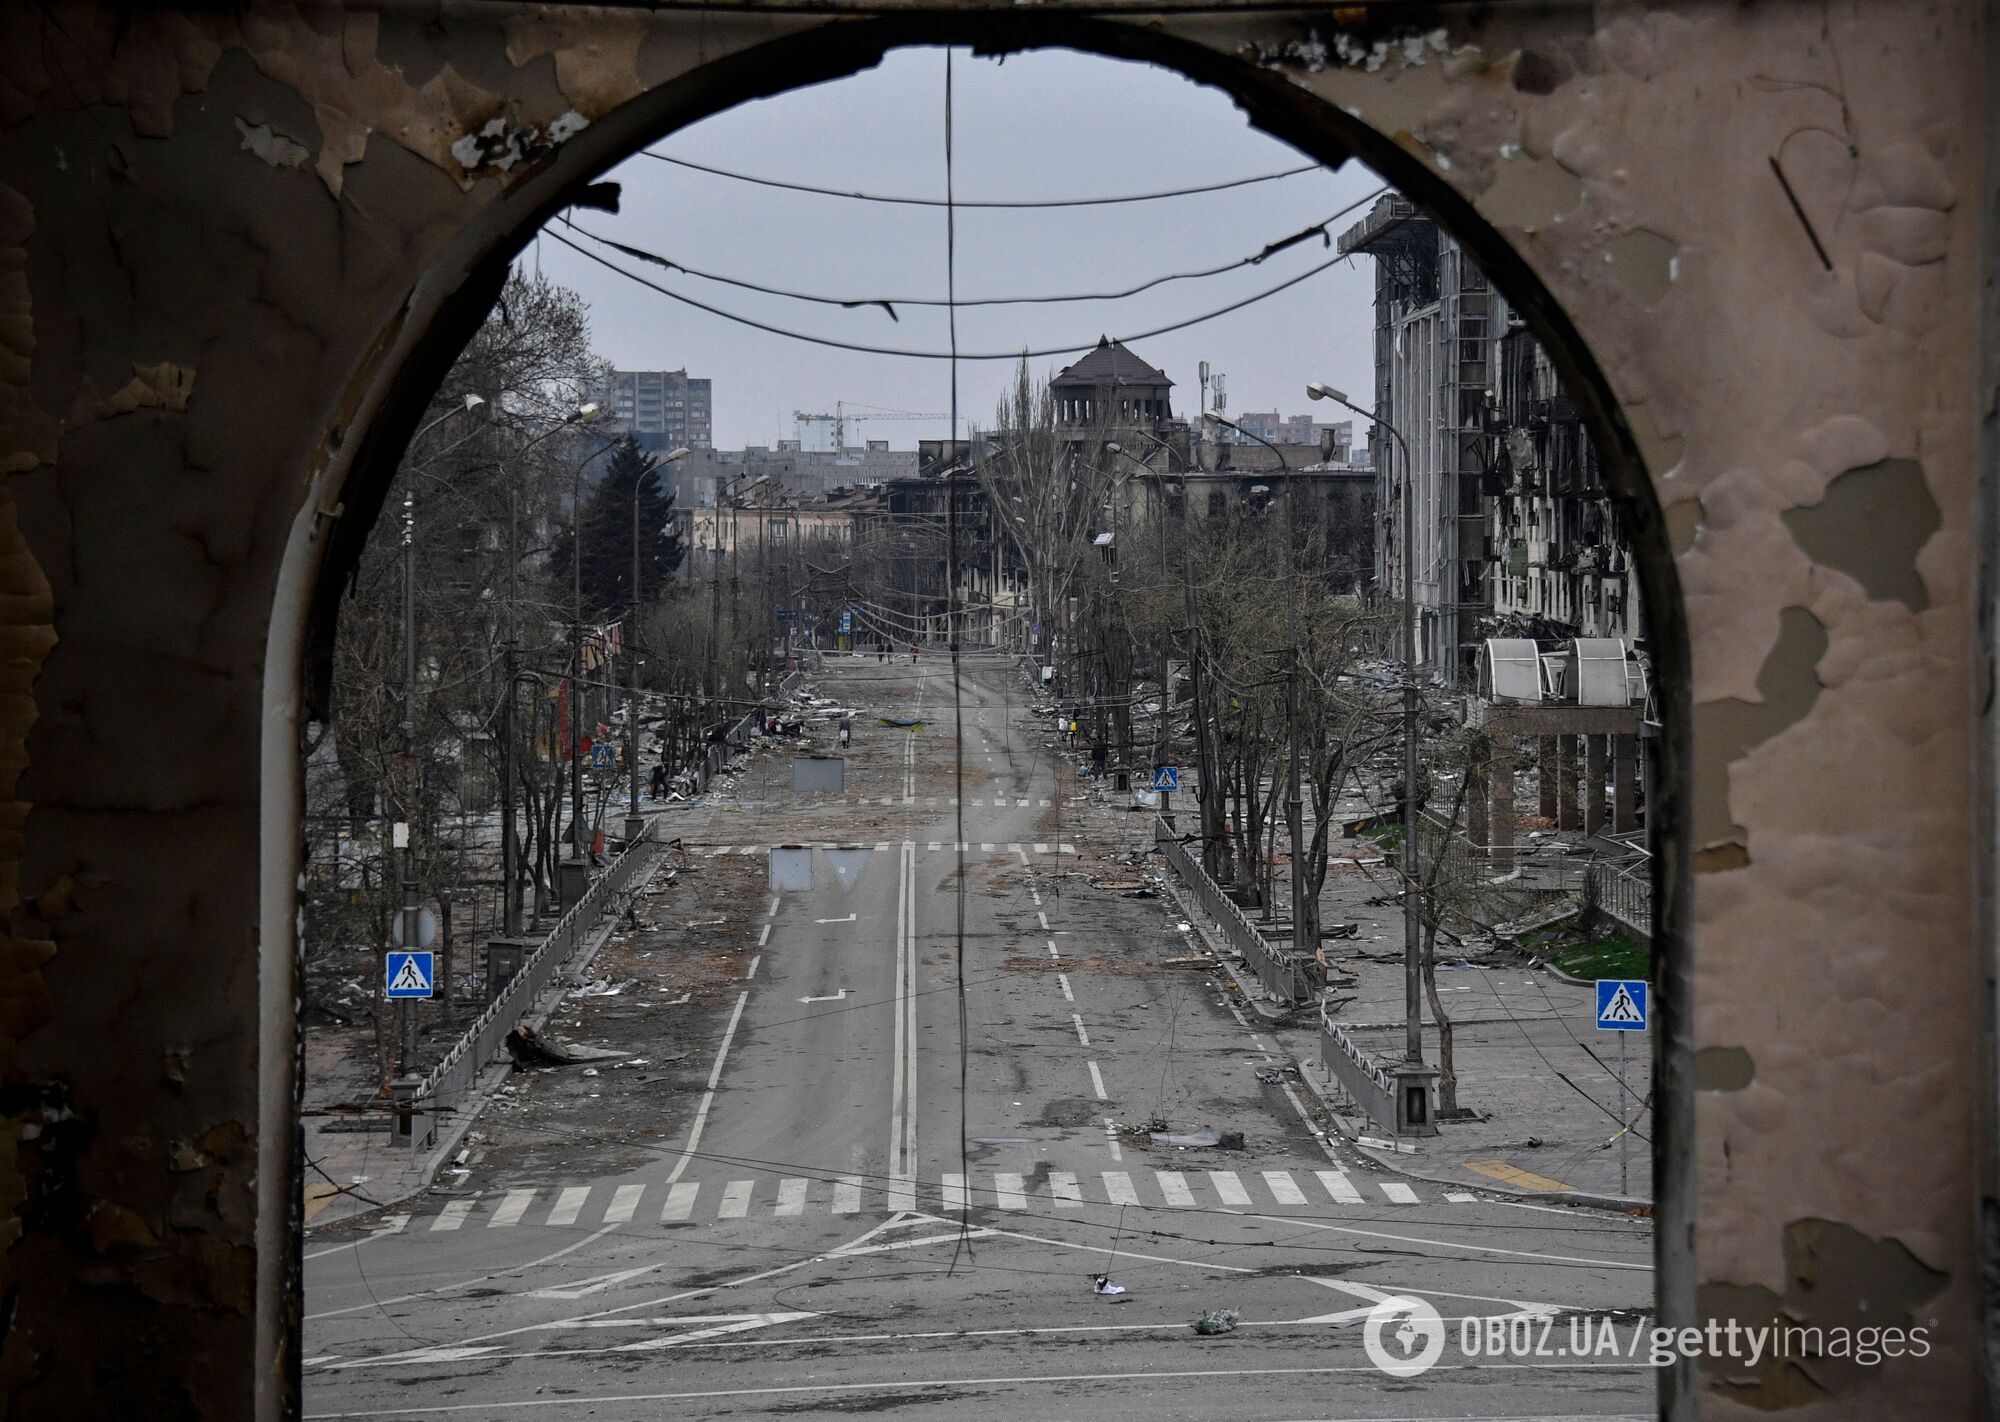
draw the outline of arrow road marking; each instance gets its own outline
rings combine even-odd
[[[839,1001],[844,1000],[848,991],[844,988],[832,996],[805,996],[798,999],[803,1003],[809,1004],[818,1002]]]
[[[858,919],[858,914],[851,914],[841,918],[828,918],[815,920],[816,924],[822,925],[854,922]]]

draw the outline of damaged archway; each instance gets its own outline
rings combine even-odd
[[[1328,18],[1221,7],[1124,19],[1070,9],[884,8],[867,19],[779,8],[646,13],[513,7],[122,18],[108,6],[10,18],[6,235],[14,365],[5,384],[16,685],[10,740],[22,804],[7,1035],[21,1139],[0,1181],[22,1224],[6,1258],[16,1307],[6,1366],[18,1415],[55,1415],[88,1377],[92,1404],[180,1395],[220,1415],[281,1411],[295,1391],[288,1325],[295,1244],[291,950],[298,697],[330,589],[436,374],[470,329],[513,249],[621,154],[727,103],[855,69],[894,44],[1065,45],[1161,63],[1234,92],[1262,125],[1325,161],[1353,151],[1436,210],[1532,319],[1582,401],[1638,540],[1663,682],[1674,686],[1660,896],[1669,978],[1663,1309],[1676,1322],[1761,1294],[1829,1319],[1857,1301],[1931,1309],[1942,1332],[1925,1365],[1801,1386],[1789,1374],[1728,1384],[1748,1401],[1865,1406],[1876,1416],[1966,1411],[1975,1387],[1973,1094],[1963,1071],[1979,1039],[1970,837],[1973,346],[1978,247],[1980,14],[1965,3],[1843,13],[1801,4],[1664,13],[1447,9],[1423,32],[1396,6],[1351,6]],[[1667,1405],[1692,1410],[1704,1395],[1682,1380]],[[1904,61],[1841,67],[1842,51]]]

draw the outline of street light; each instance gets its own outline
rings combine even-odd
[[[1277,460],[1278,472],[1285,486],[1286,525],[1280,532],[1285,554],[1286,608],[1287,639],[1290,644],[1286,680],[1287,763],[1287,822],[1291,845],[1290,889],[1293,951],[1318,951],[1318,942],[1306,943],[1308,920],[1305,912],[1302,801],[1296,682],[1299,662],[1293,541],[1296,524],[1295,486],[1282,451],[1266,439],[1211,410],[1204,417],[1212,423],[1232,429],[1271,450]]]
[[[632,487],[630,613],[627,633],[628,699],[626,746],[628,766],[628,814],[625,828],[627,845],[635,843],[643,824],[639,808],[638,739],[637,726],[639,715],[637,676],[638,613],[641,599],[640,584],[639,527],[640,489],[646,477],[656,471],[642,468]],[[682,446],[667,454],[655,468],[665,468],[686,459],[691,451]]]
[[[584,469],[616,442],[607,438],[574,466],[572,482],[573,564],[572,676],[569,712],[570,730],[568,751],[571,763],[572,863],[585,863],[580,753],[580,733],[583,667],[583,647],[581,605],[581,483]],[[578,413],[581,423],[595,421],[599,408],[594,402],[580,407]]]
[[[1402,453],[1403,479],[1400,548],[1402,592],[1402,624],[1405,662],[1403,695],[1404,779],[1403,851],[1406,999],[1406,1061],[1413,1066],[1423,1064],[1420,1012],[1421,978],[1415,898],[1417,890],[1416,834],[1417,750],[1417,703],[1413,531],[1413,461],[1404,435],[1374,412],[1361,407],[1337,389],[1318,381],[1307,385],[1309,399],[1328,399],[1356,413],[1392,436]]]

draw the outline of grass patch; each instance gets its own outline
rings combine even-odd
[[[1584,979],[1609,978],[1650,978],[1651,956],[1649,948],[1636,944],[1626,934],[1613,934],[1559,947],[1548,955],[1549,961],[1566,973]]]

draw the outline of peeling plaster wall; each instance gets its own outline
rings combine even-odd
[[[0,1376],[9,1416],[245,1415],[282,1404],[296,1366],[272,1312],[260,1352],[255,1299],[282,1297],[295,1182],[286,1134],[287,1071],[266,1037],[260,1061],[259,995],[289,1001],[291,841],[258,823],[293,723],[299,611],[381,496],[384,462],[468,319],[461,291],[478,289],[527,223],[637,142],[731,101],[861,64],[881,20],[398,3],[348,11],[254,3],[229,14],[58,4],[0,9]],[[994,8],[989,43],[1061,39],[1133,55],[1185,47],[1190,69],[1244,68],[1240,95],[1262,123],[1351,143],[1447,218],[1482,217],[1491,228],[1460,231],[1552,333],[1569,377],[1600,372],[1663,645],[1690,652],[1668,889],[1692,868],[1691,905],[1662,904],[1690,956],[1668,962],[1668,1107],[1692,1113],[1694,1188],[1662,1216],[1670,1311],[1937,1322],[1938,1350],[1870,1373],[1816,1367],[1669,1380],[1668,1403],[1685,1416],[1942,1417],[1971,1415],[1979,1339],[1974,1153],[1982,962],[1973,937],[1974,326],[1988,249],[1979,227],[1987,52],[1977,0],[1446,9],[1443,29],[1397,28],[1404,6],[1073,22],[1061,1]],[[938,24],[976,26],[988,11],[934,6]]]

